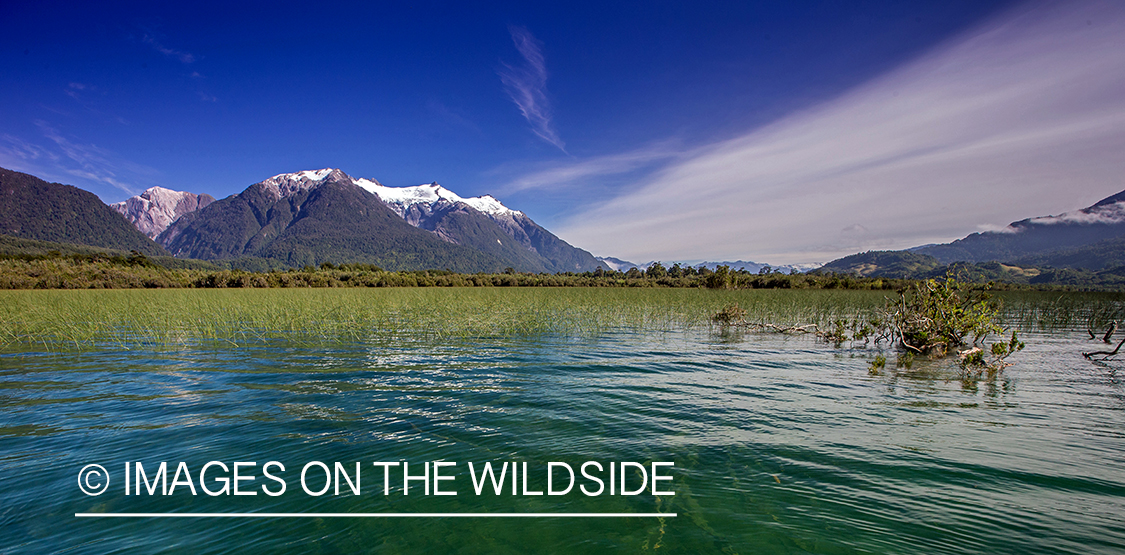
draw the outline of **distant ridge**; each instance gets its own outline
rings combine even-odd
[[[1125,190],[1102,200],[1087,208],[1057,215],[1028,218],[1012,223],[1001,231],[972,234],[962,239],[946,244],[932,244],[900,251],[871,251],[840,258],[822,266],[821,271],[848,273],[864,276],[923,278],[941,270],[946,265],[963,263],[979,265],[993,263],[1016,269],[1055,268],[1100,271],[1125,265]]]
[[[1030,218],[1014,222],[1002,230],[994,232],[976,233],[948,244],[933,245],[912,250],[917,253],[929,255],[946,264],[961,261],[967,262],[1010,261],[1025,257],[1042,255],[1066,249],[1080,248],[1108,239],[1125,235],[1125,190],[1102,200],[1087,208],[1057,215]]]
[[[666,268],[678,263],[681,267],[706,268],[713,271],[720,266],[725,266],[732,270],[739,270],[744,269],[749,272],[756,273],[764,269],[774,272],[788,273],[793,271],[800,272],[816,268],[812,265],[804,266],[782,265],[777,266],[749,261],[737,260],[739,261],[727,261],[715,262],[707,261],[695,263],[671,262],[660,261]],[[644,271],[658,261],[654,261],[638,264],[612,257],[598,257],[597,260],[604,265],[603,268],[619,271],[627,271],[632,268],[637,268]]]

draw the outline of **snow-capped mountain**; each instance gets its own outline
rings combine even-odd
[[[380,199],[413,225],[419,225],[411,220],[420,218],[420,214],[437,205],[444,203],[455,204],[459,202],[464,203],[478,211],[491,216],[509,214],[523,214],[520,212],[509,209],[491,195],[464,198],[436,183],[404,187],[386,187],[375,180],[362,178],[354,180],[356,184],[380,197]]]
[[[726,261],[716,262],[708,261],[692,263],[688,262],[660,262],[667,269],[678,263],[682,267],[701,268],[705,267],[713,271],[720,266],[726,266],[733,270],[745,270],[753,273],[757,273],[764,268],[768,268],[772,271],[786,273],[793,271],[803,272],[820,267],[816,265],[783,265],[777,266],[749,261],[737,260],[739,261]],[[612,257],[600,257],[596,259],[609,269],[617,271],[627,271],[632,268],[636,268],[640,270],[646,270],[658,261],[654,261],[638,264]]]
[[[599,264],[591,254],[568,244],[537,224],[521,211],[510,209],[490,195],[463,198],[436,183],[402,188],[387,187],[365,180],[356,183],[373,192],[411,224],[434,232],[448,241],[469,245],[498,255],[507,250],[507,256],[526,260],[524,266],[534,271],[559,272],[573,272],[592,271]],[[500,231],[503,235],[496,234],[493,229]]]
[[[255,185],[274,201],[289,197],[295,194],[317,187],[326,182],[339,180],[355,182],[356,181],[340,170],[327,168],[326,169],[296,172],[276,175]]]
[[[507,208],[491,195],[465,198],[435,183],[408,187],[385,187],[375,179],[354,178],[338,169],[327,168],[276,175],[251,186],[241,193],[220,201],[213,208],[195,213],[168,228],[157,240],[176,255],[209,258],[247,256],[282,257],[289,261],[308,258],[309,254],[272,253],[280,247],[272,246],[279,238],[297,244],[307,236],[328,237],[338,231],[323,228],[348,225],[344,221],[355,221],[357,225],[374,225],[367,198],[412,227],[429,232],[446,243],[467,247],[493,260],[522,271],[538,272],[587,271],[597,267],[597,261],[588,252],[573,247],[539,226],[522,212]],[[382,259],[381,246],[362,246],[365,260]],[[351,257],[334,245],[329,261],[345,262]],[[327,203],[329,198],[352,203],[351,207]],[[330,184],[335,192],[329,194],[322,191]],[[393,245],[387,245],[388,252],[394,254]],[[360,215],[350,214],[352,209],[359,210]]]
[[[108,205],[123,215],[148,237],[154,239],[178,218],[184,214],[198,210],[212,203],[215,199],[209,195],[172,190],[160,187],[152,187],[140,194],[123,201]]]
[[[436,183],[402,187],[387,187],[374,179],[361,178],[351,180],[356,185],[374,194],[409,224],[433,232],[446,241],[473,247],[488,253],[517,262],[516,266],[531,271],[561,272],[570,271],[589,271],[597,267],[597,262],[591,254],[568,244],[537,224],[522,212],[508,208],[490,194],[477,197],[463,197]],[[320,175],[334,170],[319,170],[315,172],[299,172],[302,176],[306,174]]]
[[[394,270],[436,268],[447,268],[461,272],[494,271],[505,267],[505,261],[473,249],[443,241],[433,234],[409,225],[376,196],[354,184],[353,179],[342,172],[329,170],[280,175],[251,185],[240,193],[219,200],[200,210],[186,214],[171,225],[156,239],[175,256],[206,259],[257,259],[263,264],[296,267],[325,263],[367,263]]]

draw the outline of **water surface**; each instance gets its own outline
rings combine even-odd
[[[679,331],[610,331],[580,338],[551,334],[529,337],[310,342],[254,341],[234,347],[218,343],[126,350],[109,346],[67,353],[12,349],[0,355],[0,553],[304,552],[459,553],[1121,553],[1125,548],[1125,392],[1120,362],[1091,363],[1078,353],[1102,347],[1074,327],[1024,334],[1028,346],[996,380],[961,381],[952,362],[919,360],[910,368],[895,369],[893,353],[882,375],[868,374],[875,348],[833,348],[808,337],[733,333],[697,326]],[[535,470],[554,460],[577,465],[589,461],[674,461],[673,496],[551,496],[473,495],[466,462],[526,462]],[[209,461],[258,461],[256,488],[263,483],[259,465],[272,460],[284,462],[289,489],[282,496],[193,496],[181,486],[172,496],[124,495],[121,472],[126,461],[186,463],[194,473]],[[153,519],[92,519],[73,516],[85,512],[410,512],[677,513],[675,518]],[[384,497],[376,461],[439,461],[457,461],[456,496],[421,496],[420,484]],[[308,461],[364,463],[361,495],[306,496],[299,488],[299,468]],[[78,471],[93,462],[111,471],[111,487],[100,496],[85,496],[76,486]],[[532,475],[531,489],[545,489],[543,475]]]

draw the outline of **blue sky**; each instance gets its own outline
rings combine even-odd
[[[1125,9],[1115,2],[824,2],[486,4],[378,3],[279,6],[272,3],[92,3],[6,2],[0,5],[0,165],[90,190],[112,203],[155,185],[224,197],[275,174],[331,166],[396,187],[436,181],[464,196],[492,194],[583,249],[636,261],[744,259],[775,263],[816,263],[869,248],[900,248],[956,238],[1023,218],[1079,208],[1125,188]]]

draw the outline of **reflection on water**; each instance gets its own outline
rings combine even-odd
[[[1125,395],[1117,361],[1090,363],[1078,355],[1089,343],[1076,331],[1031,334],[1013,366],[992,380],[961,381],[950,361],[917,360],[908,368],[886,368],[880,376],[867,374],[875,349],[833,349],[809,338],[697,331],[678,333],[608,333],[596,339],[547,338],[400,344],[388,341],[317,346],[267,342],[236,348],[206,347],[153,351],[24,352],[0,355],[0,552],[350,552],[485,553],[508,552],[850,553],[1121,552],[1125,547]],[[295,485],[282,497],[158,496],[125,496],[118,483],[102,496],[88,497],[76,488],[76,473],[87,463],[101,463],[117,476],[126,461],[199,467],[209,461],[283,461],[292,477],[305,462],[455,461],[529,462],[534,469],[552,461],[675,461],[674,497],[473,495],[466,475],[458,496],[383,495],[374,472],[359,496],[306,496]],[[75,512],[677,512],[676,519],[299,519],[295,520],[75,519]],[[543,489],[544,477],[535,475],[530,489]]]

